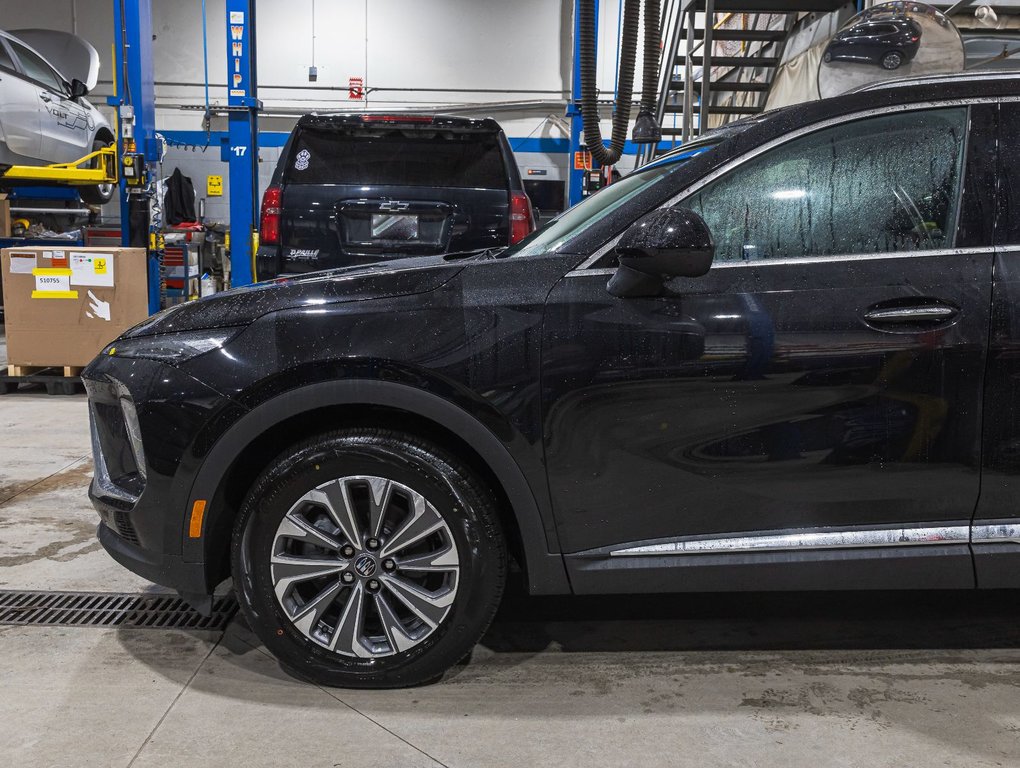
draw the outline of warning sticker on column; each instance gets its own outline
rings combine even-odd
[[[83,252],[76,252],[72,251],[70,255],[71,285],[82,286],[114,287],[114,259],[112,253]]]
[[[32,273],[35,278],[35,288],[30,296],[34,299],[78,299],[78,292],[70,288],[72,270],[61,268],[35,268]]]

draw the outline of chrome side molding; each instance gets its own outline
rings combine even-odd
[[[720,554],[848,549],[904,546],[924,546],[969,543],[971,531],[970,526],[952,526],[903,527],[891,529],[843,529],[803,532],[751,534],[724,537],[676,540],[619,549],[609,552],[612,557],[705,554]],[[981,528],[1010,529],[1020,544],[1020,525],[1012,526],[983,526]],[[990,533],[986,538],[998,540],[1011,537]]]
[[[997,543],[1007,543],[1020,544],[1020,523],[1012,522],[1004,522],[996,525],[984,524],[974,526],[972,532],[972,542],[976,544]]]

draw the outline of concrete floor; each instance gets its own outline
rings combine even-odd
[[[731,766],[1020,766],[1020,594],[877,594],[538,599],[512,594],[472,659],[430,687],[382,692],[323,689],[287,677],[238,618],[225,633],[124,629],[0,627],[0,752],[7,766],[360,766]],[[0,588],[108,591],[157,590],[112,562],[93,540],[95,517],[85,496],[90,470],[85,399],[21,393],[0,397]]]

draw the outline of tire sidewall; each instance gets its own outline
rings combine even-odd
[[[110,202],[114,197],[118,188],[117,184],[111,184],[109,194],[102,193],[102,185],[81,188],[79,194],[85,204],[96,205],[104,205]],[[95,139],[92,144],[92,151],[95,152],[111,144],[100,139]],[[99,157],[92,162],[92,167],[98,167]]]
[[[265,646],[294,674],[337,685],[400,685],[436,677],[470,651],[494,613],[493,594],[498,604],[504,575],[503,556],[495,515],[480,488],[445,459],[415,443],[357,435],[335,436],[302,446],[280,459],[261,479],[246,504],[235,533],[234,570],[240,601]],[[343,476],[374,475],[394,480],[418,491],[444,516],[456,543],[460,564],[455,601],[437,629],[411,649],[391,656],[363,659],[336,654],[304,636],[289,619],[275,597],[268,560],[280,520],[303,494],[319,485]]]

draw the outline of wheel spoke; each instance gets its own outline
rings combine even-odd
[[[446,618],[458,594],[461,561],[449,522],[418,490],[391,479],[372,475],[351,475],[324,482],[300,497],[278,523],[270,555],[270,574],[277,603],[297,631],[335,654],[366,659],[394,655],[419,646]],[[353,566],[362,557],[361,572]]]
[[[346,483],[342,480],[337,480],[309,492],[303,498],[326,508],[347,541],[358,550],[362,550],[362,542],[360,530],[347,489]]]
[[[387,574],[380,578],[394,596],[423,621],[432,628],[436,627],[446,614],[448,607],[452,604],[455,592],[452,588],[439,595],[429,592],[416,585],[394,576]]]
[[[393,610],[384,594],[380,592],[374,595],[376,607],[379,613],[384,631],[389,642],[392,652],[397,653],[407,650],[416,644],[416,640],[409,636],[405,631],[402,623]]]
[[[457,571],[459,564],[456,550],[452,545],[448,545],[444,549],[426,554],[396,559],[397,567],[403,571],[440,572]]]
[[[271,557],[272,576],[277,597],[282,601],[293,585],[313,579],[337,574],[346,567],[346,563],[334,558],[316,558],[276,554]]]
[[[312,525],[295,513],[289,513],[282,521],[277,533],[277,537],[285,537],[291,540],[308,543],[320,547],[336,551],[340,549],[341,545],[334,537]]]
[[[329,643],[330,650],[364,658],[372,655],[370,651],[362,644],[361,640],[364,615],[364,603],[365,593],[361,582],[355,582],[350,591],[348,598]]]
[[[445,523],[439,513],[421,496],[416,494],[413,498],[413,510],[411,515],[389,538],[382,548],[380,556],[385,557],[390,556],[420,541],[436,531],[445,527]]]
[[[385,516],[390,501],[392,490],[392,482],[384,478],[369,478],[368,483],[370,487],[370,518],[368,536],[376,538],[380,537]]]
[[[296,627],[306,635],[311,636],[322,616],[334,602],[344,586],[341,582],[337,581],[328,585],[314,598],[302,606],[295,614],[292,619]]]

